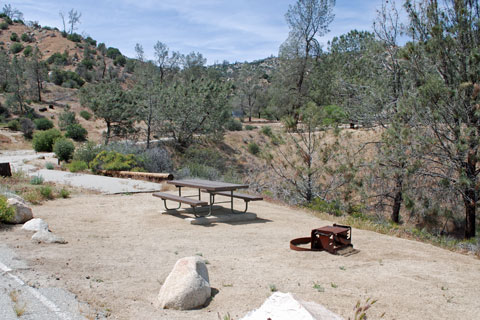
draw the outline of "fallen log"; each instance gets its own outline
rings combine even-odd
[[[174,176],[169,173],[160,173],[140,172],[120,171],[104,170],[100,170],[100,173],[104,175],[109,176],[123,178],[129,178],[133,179],[150,181],[155,182],[160,182],[168,180],[173,180]]]

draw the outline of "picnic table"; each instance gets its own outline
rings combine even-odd
[[[223,182],[198,179],[187,179],[185,180],[175,180],[167,181],[168,184],[175,185],[178,189],[178,196],[166,193],[160,192],[153,193],[153,196],[160,198],[164,201],[165,209],[168,210],[175,210],[180,208],[182,203],[190,205],[193,209],[194,214],[196,217],[201,216],[197,214],[196,207],[200,207],[209,206],[209,211],[205,216],[211,215],[215,201],[215,196],[220,196],[229,197],[230,201],[215,202],[218,203],[231,203],[230,208],[232,213],[237,213],[234,209],[234,198],[244,199],[245,205],[245,210],[240,212],[246,212],[248,208],[248,203],[251,201],[263,200],[263,198],[258,196],[253,196],[248,194],[236,192],[236,190],[249,188],[248,184],[236,184]],[[198,189],[198,200],[197,195],[189,196],[182,196],[182,187]],[[177,208],[167,208],[167,200],[180,203]],[[209,197],[209,201],[202,201],[202,192],[208,193]]]

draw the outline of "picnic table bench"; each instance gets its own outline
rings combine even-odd
[[[233,191],[240,189],[248,188],[248,185],[242,184],[237,184],[197,179],[193,179],[191,180],[174,180],[166,182],[174,185],[178,188],[179,194],[178,196],[166,193],[158,192],[153,194],[153,196],[163,199],[166,210],[174,210],[167,207],[166,200],[174,201],[179,203],[178,207],[174,209],[179,209],[182,203],[190,205],[193,209],[194,215],[197,217],[196,207],[201,206],[209,206],[209,213],[205,216],[209,216],[212,212],[213,205],[215,202],[215,196],[218,195],[230,197],[231,209],[232,213],[235,213],[233,206],[233,199],[237,198],[245,200],[245,208],[244,213],[248,210],[248,202],[252,201],[263,200],[263,198],[258,196],[253,196],[248,194],[235,192]],[[197,196],[182,196],[181,191],[183,187],[198,188],[198,200],[191,198]],[[201,199],[201,191],[209,193],[209,202],[203,201]],[[227,201],[222,202],[216,202],[219,203],[226,203]]]

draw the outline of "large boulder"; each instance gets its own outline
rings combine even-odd
[[[58,236],[47,230],[43,230],[36,232],[32,237],[32,241],[40,243],[53,243],[66,244],[67,242],[62,238]]]
[[[23,202],[16,198],[9,198],[7,201],[9,206],[14,207],[15,209],[15,213],[13,219],[8,223],[17,224],[21,224],[26,222],[33,218],[33,216],[32,209],[24,202]]]
[[[182,310],[188,310],[204,306],[207,301],[211,296],[211,291],[207,267],[203,259],[197,256],[193,257],[186,257],[177,261],[173,269],[166,279],[158,295],[158,307],[163,308]]]
[[[313,302],[307,302],[299,300],[290,293],[275,292],[267,299],[259,309],[250,312],[240,320],[263,320],[267,319],[282,320],[289,320],[293,319],[300,320],[343,320],[343,318],[325,308],[321,305]]]
[[[34,218],[25,223],[22,227],[23,230],[30,231],[39,231],[43,230],[48,231],[48,223],[43,220],[39,218]]]

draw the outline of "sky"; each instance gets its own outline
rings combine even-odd
[[[135,57],[135,44],[140,43],[144,49],[146,58],[153,59],[153,46],[158,41],[165,43],[171,50],[187,54],[193,51],[201,53],[207,60],[207,64],[221,63],[225,60],[232,62],[254,61],[271,56],[277,56],[280,45],[287,39],[289,28],[285,20],[285,15],[290,5],[294,5],[297,0],[84,0],[80,1],[76,0],[13,0],[8,2],[0,1],[1,8],[7,3],[23,12],[25,21],[37,21],[43,26],[63,28],[59,12],[64,12],[68,17],[68,11],[73,8],[82,14],[77,33],[90,36],[98,42],[103,42],[109,47],[116,47],[127,57]],[[371,31],[376,12],[381,4],[381,0],[337,0],[334,10],[335,18],[330,27],[330,32],[318,40],[325,46],[333,38],[354,29]]]

